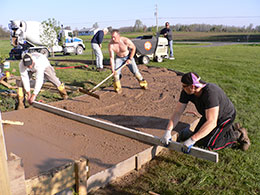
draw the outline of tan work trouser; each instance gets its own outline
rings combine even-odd
[[[57,76],[56,75],[54,68],[51,66],[47,67],[44,73],[44,80],[50,81],[54,86],[58,88],[62,83],[61,82]],[[34,88],[35,84],[35,79],[33,79],[33,75],[34,73],[29,71],[28,74],[29,74],[30,82],[30,87],[33,88]],[[23,87],[22,80],[19,82],[17,82],[17,86],[19,87]]]
[[[51,66],[50,66],[47,68],[46,69],[44,73],[44,79],[49,81],[54,84],[57,88],[61,85],[61,81],[59,79],[56,75],[54,68]]]

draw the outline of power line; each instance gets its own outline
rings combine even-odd
[[[172,17],[158,17],[158,19],[226,19],[237,18],[241,19],[254,18],[260,18],[260,16],[217,16],[207,17],[209,16],[203,17],[181,17],[176,16]],[[118,20],[114,20],[96,21],[96,22],[100,23],[104,23],[121,22],[127,22],[136,20],[137,18],[133,18],[131,19]],[[64,23],[77,24],[83,24],[94,23],[92,22],[66,22]],[[154,18],[139,18],[141,20],[154,20]],[[157,8],[156,9],[155,15],[158,15]]]
[[[260,16],[213,16],[211,17],[160,17],[160,19],[228,19],[237,18],[241,19],[246,18],[244,19],[249,18],[260,18]]]
[[[83,22],[72,22],[66,21],[68,22],[63,22],[64,25],[75,25],[86,26],[94,24],[96,22],[99,24],[107,24],[111,26],[112,25],[116,25],[120,24],[120,26],[122,26],[121,24],[132,22],[134,23],[137,19],[141,20],[142,22],[147,21],[154,21],[155,18],[156,20],[156,26],[158,29],[158,20],[176,20],[174,21],[181,20],[190,20],[192,19],[194,23],[195,21],[193,20],[210,20],[217,19],[221,20],[226,19],[253,19],[260,18],[260,16],[213,16],[195,17],[185,17],[181,16],[163,17],[158,17],[158,11],[157,6],[154,14],[156,17],[157,18],[152,17],[146,18],[134,18],[130,19],[114,20],[103,20],[99,21]],[[130,24],[126,24],[127,27]],[[259,23],[260,25],[260,20]]]

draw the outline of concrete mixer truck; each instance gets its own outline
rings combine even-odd
[[[62,28],[58,34],[58,36],[54,29],[49,33],[54,37],[53,41],[54,41],[51,47],[43,40],[44,34],[44,27],[42,23],[35,21],[29,21],[11,20],[9,24],[10,35],[10,39],[11,45],[15,47],[9,52],[10,58],[21,59],[23,52],[38,52],[43,54],[48,57],[51,52],[58,53],[69,54],[74,53],[77,55],[82,54],[85,49],[85,46],[82,40],[78,38],[73,36],[73,32],[70,30],[66,30]]]

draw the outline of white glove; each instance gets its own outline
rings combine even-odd
[[[190,153],[191,147],[197,142],[195,141],[190,137],[190,138],[183,142],[182,152],[188,154]]]
[[[171,141],[171,130],[166,130],[163,136],[163,137],[160,138],[161,143],[165,145],[166,146],[168,146],[170,141]]]

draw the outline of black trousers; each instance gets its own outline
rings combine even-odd
[[[237,142],[237,138],[235,135],[234,130],[232,125],[235,119],[236,115],[236,113],[235,112],[232,116],[232,117],[222,121],[217,124],[217,127],[212,130],[208,135],[197,142],[196,145],[208,148],[210,150],[219,150],[227,147],[231,147],[233,144]],[[197,132],[206,121],[206,117],[202,117],[199,122],[194,131],[193,134]]]

